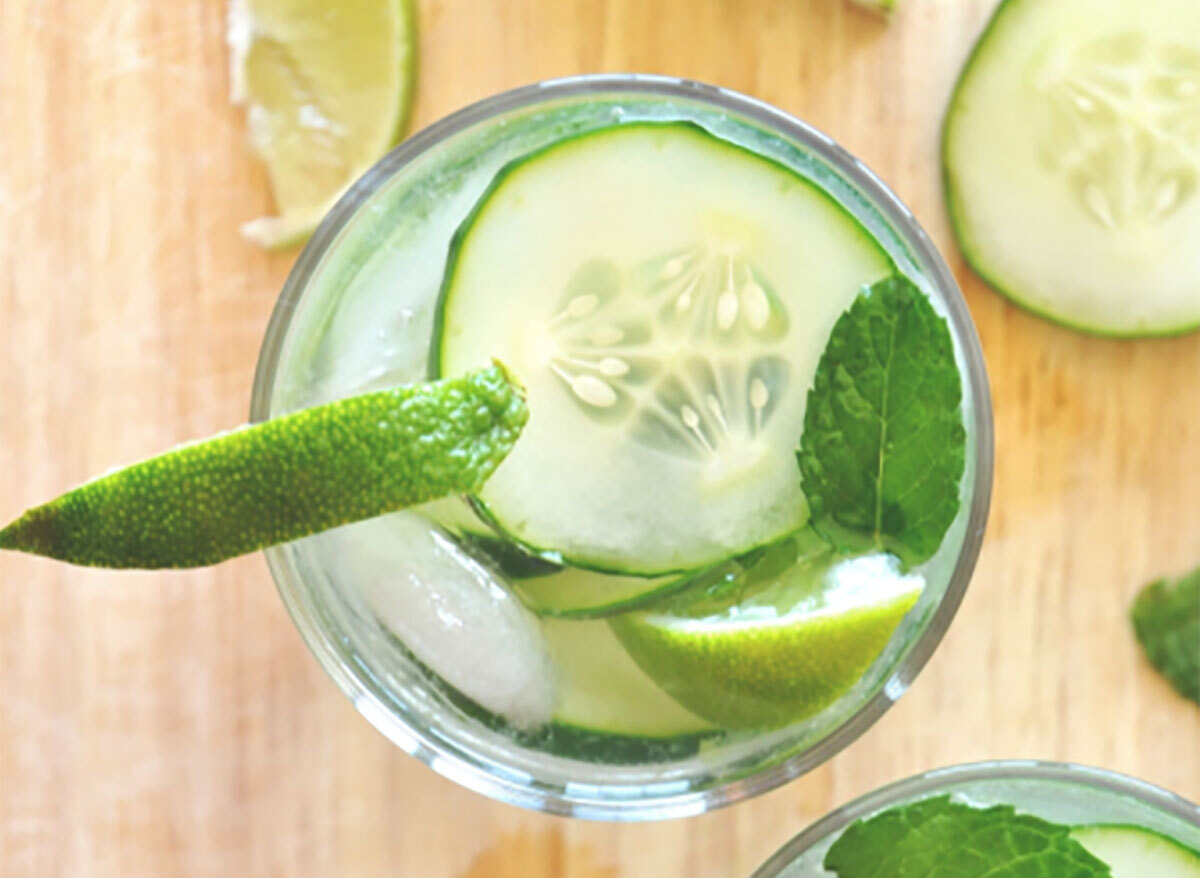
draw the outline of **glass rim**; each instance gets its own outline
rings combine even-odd
[[[1200,821],[1200,807],[1177,794],[1148,782],[1107,769],[1068,762],[1014,759],[985,761],[955,765],[923,772],[875,789],[833,810],[792,837],[752,874],[751,878],[774,878],[808,850],[844,829],[854,821],[927,793],[932,794],[952,785],[981,781],[1004,780],[1026,780],[1060,782],[1099,791],[1122,795],[1191,823]]]
[[[988,515],[992,488],[994,439],[990,395],[980,343],[961,291],[943,259],[911,212],[873,172],[830,137],[797,118],[762,101],[725,88],[669,76],[621,73],[583,75],[545,80],[508,90],[464,107],[412,135],[387,154],[345,191],[308,241],[291,270],[270,319],[260,353],[253,384],[250,418],[254,423],[267,417],[283,346],[296,307],[328,250],[368,196],[418,157],[466,129],[501,114],[548,101],[601,93],[647,95],[696,101],[737,114],[775,134],[797,142],[858,189],[927,270],[927,276],[943,300],[947,318],[962,354],[972,404],[975,476],[965,532],[949,582],[923,630],[872,696],[816,743],[767,768],[708,787],[641,797],[634,795],[596,795],[597,786],[551,789],[531,785],[528,779],[499,773],[453,749],[445,740],[399,718],[348,663],[290,579],[281,549],[264,552],[279,594],[311,653],[367,720],[394,743],[447,778],[494,799],[541,812],[599,820],[635,821],[693,816],[767,792],[810,771],[850,745],[885,713],[926,664],[954,618],[978,559]]]

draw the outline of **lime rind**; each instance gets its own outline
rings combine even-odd
[[[92,481],[28,512],[0,531],[0,547],[87,566],[151,569],[205,566],[272,545],[446,496],[477,490],[512,448],[529,415],[519,390],[494,366],[465,377],[365,394],[290,414],[203,441],[193,442]]]
[[[860,680],[885,649],[904,617],[919,599],[925,581],[918,574],[900,574],[898,560],[888,555],[836,560],[821,574],[802,564],[784,574],[774,596],[758,595],[765,603],[735,606],[721,613],[699,618],[643,612],[615,618],[609,623],[631,656],[654,681],[691,712],[726,730],[759,730],[786,725],[809,718],[832,704]],[[788,607],[779,593],[794,590],[798,599]]]

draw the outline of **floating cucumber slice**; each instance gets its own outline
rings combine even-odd
[[[561,568],[558,572],[535,577],[513,578],[510,585],[526,605],[541,616],[572,618],[599,618],[624,612],[660,597],[687,584],[690,578],[673,575],[652,578],[619,576],[578,568]]]
[[[496,569],[508,579],[521,579],[547,576],[563,570],[563,565],[554,559],[532,553],[499,535],[496,530],[476,513],[474,505],[465,497],[451,497],[425,504],[415,510],[443,530],[453,535],[462,547],[476,560]]]
[[[943,159],[948,203],[955,231],[968,261],[994,287],[1030,310],[1079,329],[1114,336],[1167,335],[1200,328],[1200,157],[1200,3],[1185,0],[1006,0],[995,14],[966,65],[948,109],[943,136]]]
[[[458,496],[442,498],[412,509],[444,530],[456,534],[488,535],[495,533],[485,522],[476,515],[468,499]]]
[[[543,620],[542,627],[557,676],[558,701],[553,716],[553,722],[596,732],[652,738],[666,738],[714,730],[711,725],[683,708],[654,683],[632,660],[604,621]]]
[[[476,514],[471,503],[456,496],[428,503],[415,510],[447,532],[451,533],[472,558],[495,569],[505,577],[511,590],[532,610],[542,616],[569,618],[598,618],[624,612],[665,595],[692,582],[695,576],[629,577],[564,566],[553,559],[531,553],[505,538]],[[736,561],[732,561],[723,566],[736,566]]]
[[[516,724],[489,709],[457,689],[412,653],[410,649],[390,631],[384,635],[391,640],[395,648],[408,655],[450,703],[465,714],[488,728],[511,736],[519,745],[539,750],[557,756],[586,762],[624,765],[657,764],[690,758],[698,754],[706,742],[722,733],[712,728],[665,737],[607,732],[563,722],[551,721],[539,726]]]
[[[562,568],[554,575],[511,579],[512,588],[532,610],[543,616],[580,619],[609,617],[648,607],[657,608],[669,606],[677,598],[693,608],[705,600],[728,605],[730,593],[744,594],[772,581],[793,565],[815,554],[827,554],[831,548],[807,528],[768,546],[760,547],[735,558],[688,574],[649,578],[617,576],[578,568]]]
[[[640,576],[695,570],[792,533],[808,519],[792,453],[803,426],[806,390],[833,323],[863,286],[891,273],[890,260],[874,239],[824,192],[786,168],[688,123],[635,123],[596,131],[557,143],[502,170],[452,243],[432,352],[434,372],[450,376],[500,357],[527,388],[531,417],[521,442],[477,497],[498,529],[536,551],[557,553],[570,565]]]
[[[1158,833],[1138,827],[1125,825],[1096,825],[1075,828],[1070,836],[1111,868],[1113,878],[1200,878],[1200,853]]]

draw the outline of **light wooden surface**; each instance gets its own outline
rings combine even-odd
[[[1050,757],[1104,765],[1200,798],[1200,710],[1176,696],[1141,662],[1125,622],[1126,605],[1144,580],[1200,563],[1200,337],[1127,344],[1078,336],[1016,311],[968,274],[948,237],[939,194],[935,137],[952,78],[994,0],[909,0],[892,26],[831,0],[430,0],[421,4],[422,61],[416,124],[421,126],[480,97],[539,78],[588,71],[637,70],[700,77],[781,105],[832,134],[888,180],[930,230],[962,280],[989,361],[997,424],[997,478],[991,525],[979,568],[952,631],[910,693],[860,741],[817,772],[761,799],[689,821],[624,827],[563,821],[492,803],[447,782],[392,747],[352,710],[302,647],[257,556],[199,572],[166,575],[95,573],[10,554],[0,557],[0,875],[11,876],[321,875],[504,876],[743,876],[803,825],[861,792],[925,768],[990,757]],[[244,420],[258,344],[292,256],[266,256],[240,241],[235,227],[268,207],[263,175],[243,150],[243,119],[228,104],[222,3],[217,0],[5,0],[0,5],[0,521],[102,470]]]

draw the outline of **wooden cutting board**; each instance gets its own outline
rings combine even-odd
[[[383,875],[491,877],[744,876],[795,831],[852,796],[922,769],[991,757],[1041,757],[1098,763],[1200,798],[1200,709],[1176,696],[1148,669],[1131,640],[1125,609],[1142,582],[1200,563],[1200,337],[1133,343],[1091,339],[1051,326],[1008,305],[967,272],[948,235],[939,192],[937,126],[954,76],[994,0],[908,0],[892,25],[830,0],[427,0],[420,5],[422,59],[416,126],[506,87],[573,72],[638,70],[702,78],[766,99],[829,132],[888,181],[929,229],[961,280],[987,352],[997,420],[997,471],[991,526],[976,576],[952,630],[909,694],[862,739],[821,769],[765,797],[708,816],[665,824],[616,826],[563,821],[492,803],[455,786],[397,750],[360,718],[310,658],[282,608],[259,556],[188,574],[120,574],[80,570],[10,554],[0,556],[0,876]],[[260,337],[293,255],[266,256],[239,240],[237,225],[269,208],[263,173],[244,151],[244,119],[229,106],[222,2],[207,0],[3,0],[0,16],[0,521],[104,469],[243,421]]]

